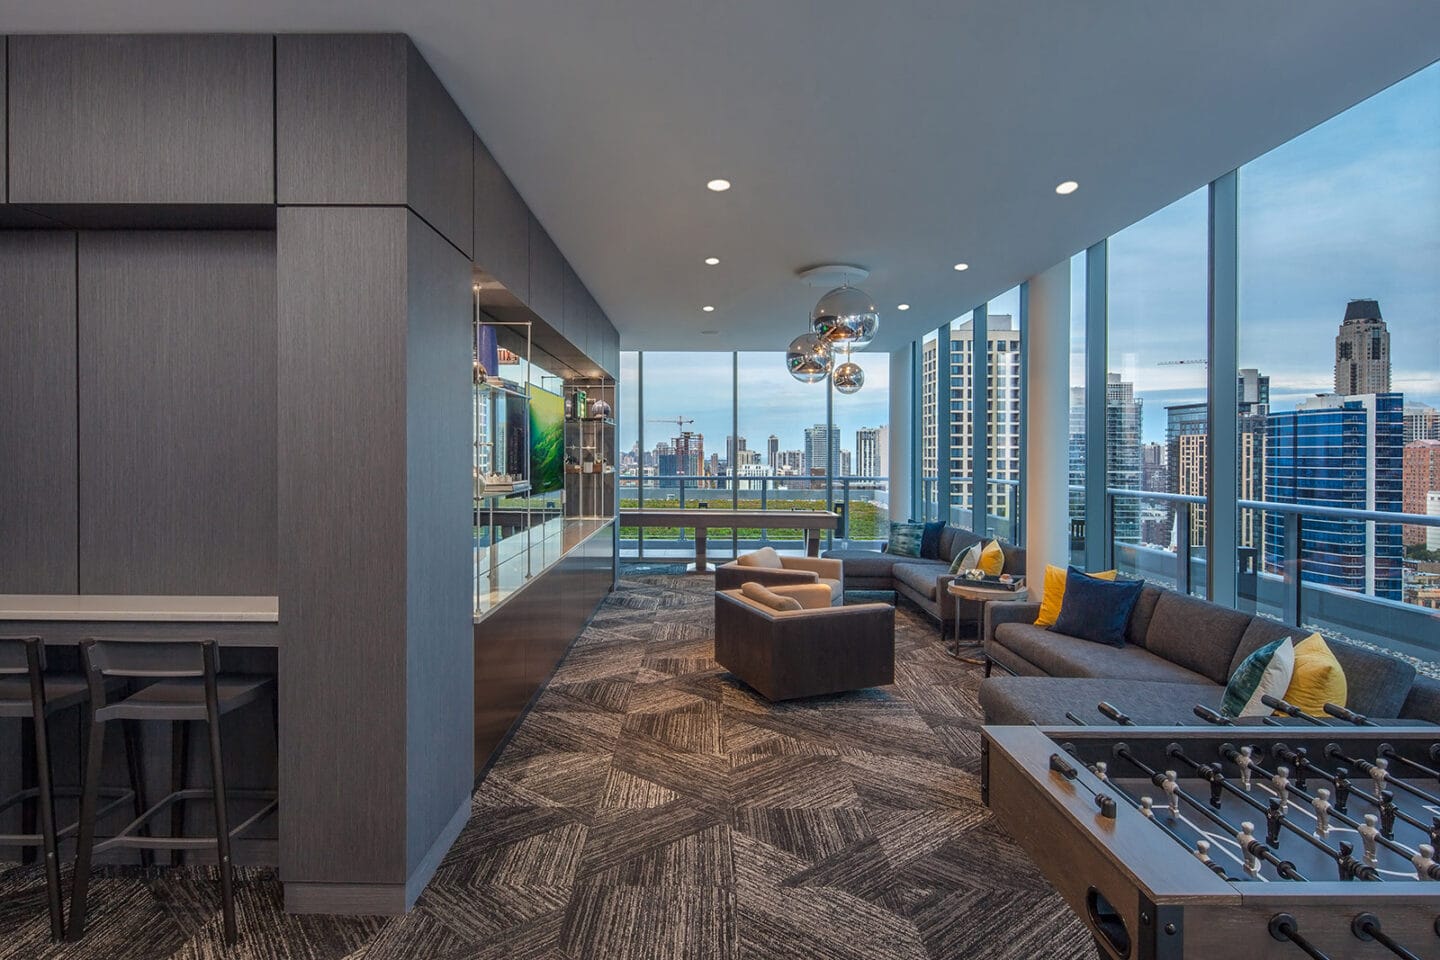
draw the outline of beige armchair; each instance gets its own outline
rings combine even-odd
[[[798,556],[781,556],[773,548],[765,547],[758,551],[742,555],[735,560],[718,567],[716,571],[716,589],[721,590],[737,590],[746,582],[754,582],[769,586],[807,584],[822,584],[830,589],[830,604],[839,606],[843,603],[843,562],[838,559]]]
[[[894,677],[894,607],[881,602],[834,607],[828,602],[827,589],[819,583],[784,585],[760,591],[752,582],[748,588],[720,590],[715,593],[715,660],[767,699],[776,701],[848,691],[893,683]],[[778,609],[773,605],[793,598],[801,609]]]

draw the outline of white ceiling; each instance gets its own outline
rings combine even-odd
[[[1440,57],[1440,4],[1429,0],[941,0],[880,3],[857,0],[511,0],[304,0],[0,0],[2,32],[239,31],[398,31],[410,34],[622,334],[624,347],[655,349],[779,349],[799,331],[816,296],[793,273],[821,261],[865,265],[884,316],[878,348],[891,350]],[[735,189],[718,195],[703,187],[714,176],[731,179]],[[1059,198],[1052,187],[1065,178],[1081,182],[1077,194]]]

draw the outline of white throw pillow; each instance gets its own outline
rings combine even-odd
[[[977,567],[985,543],[983,540],[977,542],[959,556],[951,565],[950,574],[962,574]]]
[[[783,564],[780,557],[774,548],[765,547],[748,554],[744,554],[737,558],[737,564],[743,566],[774,569],[783,569]]]
[[[1261,700],[1266,694],[1277,699],[1283,699],[1291,681],[1295,665],[1295,651],[1293,642],[1286,638],[1262,647],[1250,654],[1230,678],[1222,703],[1222,713],[1235,717],[1253,717],[1270,715],[1274,711]],[[1237,711],[1236,705],[1243,703]]]

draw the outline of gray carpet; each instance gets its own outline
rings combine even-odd
[[[977,671],[944,655],[934,624],[904,607],[897,614],[896,683],[890,687],[781,705],[769,705],[712,661],[712,579],[693,576],[633,576],[600,610],[476,793],[472,818],[412,914],[402,918],[297,918],[280,912],[278,885],[268,871],[248,870],[239,892],[241,944],[228,952],[221,946],[217,896],[207,871],[112,869],[94,884],[91,930],[82,945],[48,943],[40,869],[13,867],[0,875],[0,958],[233,958],[237,960],[582,960],[763,960],[1094,958],[1089,935],[979,801]]]

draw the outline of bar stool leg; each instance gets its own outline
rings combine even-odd
[[[43,839],[48,902],[51,921],[52,939],[59,940],[64,937],[65,922],[61,891],[51,763],[48,748],[48,730],[43,712],[33,720],[34,748],[36,759],[35,772],[38,791],[40,828]]]
[[[21,718],[21,789],[30,790],[37,788],[36,720],[29,717]],[[26,798],[21,803],[21,833],[31,835],[37,833],[37,822],[38,806],[35,798]],[[27,846],[21,849],[21,862],[26,865],[33,864],[36,859],[36,852],[34,847]]]
[[[139,818],[148,809],[143,773],[141,736],[139,721],[122,719],[121,723],[129,782],[133,797],[134,817]],[[140,856],[142,866],[149,867],[153,865],[154,859],[153,850],[141,849]],[[150,833],[148,823],[140,826],[137,832],[148,837]]]
[[[207,718],[212,786],[214,794],[214,816],[226,944],[233,944],[238,940],[233,895],[233,882],[228,813],[226,800],[219,724],[220,716],[212,674],[207,680]]]
[[[92,705],[88,736],[87,762],[83,784],[75,867],[72,882],[72,900],[67,939],[75,941],[83,937],[86,919],[86,906],[95,834],[99,785],[103,770],[104,722],[95,720]]]
[[[177,793],[184,789],[188,780],[188,767],[190,736],[190,722],[183,720],[172,723],[171,793]],[[184,817],[184,801],[177,801],[171,805],[170,837],[183,837]],[[171,866],[179,866],[181,861],[181,851],[175,848],[171,853]]]

